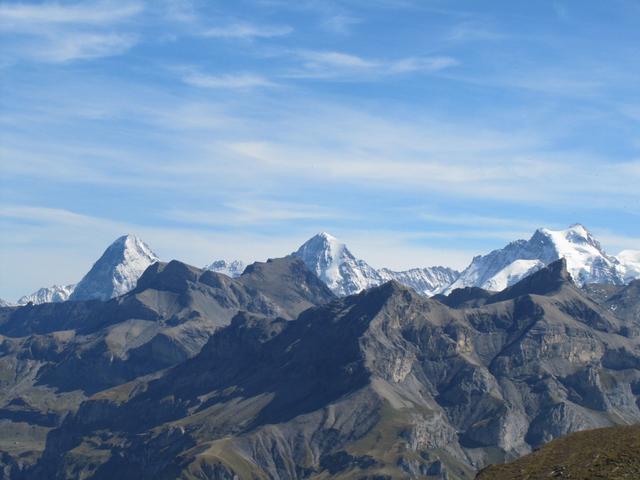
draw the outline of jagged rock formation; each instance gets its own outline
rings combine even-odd
[[[499,291],[516,283],[528,275],[561,258],[566,258],[567,268],[573,279],[580,285],[591,283],[622,284],[631,279],[633,270],[631,260],[627,259],[627,266],[623,266],[617,258],[607,255],[598,241],[582,225],[576,224],[565,230],[556,231],[544,228],[537,230],[529,240],[518,240],[508,244],[505,248],[493,251],[486,255],[476,256],[471,263],[444,292],[449,293],[458,288],[471,287],[479,287],[486,290]]]
[[[7,477],[13,478],[35,461],[44,448],[47,433],[92,394],[175,365],[196,355],[216,330],[229,324],[232,318],[240,311],[262,318],[292,319],[305,309],[331,300],[335,297],[298,259],[287,258],[250,266],[246,274],[236,279],[209,271],[204,271],[176,261],[152,264],[137,282],[137,287],[131,292],[108,301],[81,301],[32,305],[0,311],[0,452],[0,472],[5,467]]]
[[[351,295],[386,282],[390,280],[396,280],[424,295],[431,296],[439,293],[456,279],[460,272],[444,267],[416,268],[404,271],[395,271],[385,268],[377,270],[352,254],[346,245],[327,233],[323,232],[313,237],[303,244],[293,255],[302,259],[310,270],[314,272],[336,295],[341,296]]]
[[[29,303],[37,304],[46,303],[54,303],[67,301],[72,293],[76,285],[74,283],[69,285],[54,285],[50,287],[41,288],[32,294],[21,297],[17,302],[18,305],[25,305]]]
[[[450,307],[436,299],[428,299],[394,281],[304,312],[293,322],[251,313],[237,314],[230,325],[217,331],[197,355],[175,367],[95,394],[48,436],[46,451],[29,474],[45,478],[281,478],[410,478],[471,479],[480,467],[518,457],[549,441],[573,431],[611,425],[640,422],[640,341],[630,320],[622,320],[576,287],[562,259],[499,293],[471,291]]]
[[[133,235],[126,235],[119,238],[108,247],[103,254],[78,284],[68,299],[73,300],[107,300],[131,291],[136,285],[137,280],[148,267],[159,260],[153,251],[140,239]]]
[[[429,297],[440,293],[459,276],[460,272],[447,267],[438,266],[423,268],[415,268],[403,271],[395,271],[385,268],[377,270],[383,281],[395,280],[404,285],[414,289],[416,292]]]

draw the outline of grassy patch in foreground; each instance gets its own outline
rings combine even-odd
[[[513,479],[526,480],[552,479],[591,480],[640,480],[640,425],[613,427],[577,432],[555,440],[545,445],[538,450],[515,461],[504,465],[492,465],[482,470],[477,476],[477,480],[509,480]]]

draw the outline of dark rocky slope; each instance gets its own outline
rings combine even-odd
[[[459,301],[454,309],[435,299],[427,299],[394,282],[309,310],[290,322],[253,313],[237,314],[228,327],[218,330],[196,356],[170,369],[95,394],[48,436],[46,449],[37,466],[27,474],[41,478],[282,478],[404,478],[413,477],[469,479],[485,465],[514,459],[551,440],[577,430],[640,422],[640,340],[625,320],[612,314],[574,285],[561,260],[496,295],[471,295],[482,304],[467,308]]]
[[[43,450],[47,432],[61,422],[65,415],[76,410],[89,395],[180,363],[197,354],[216,330],[227,325],[238,312],[249,312],[257,317],[290,320],[309,307],[324,303],[335,297],[298,259],[285,258],[251,266],[245,274],[235,280],[213,272],[200,270],[176,261],[154,264],[147,269],[132,292],[106,302],[95,301],[34,305],[0,310],[0,451],[4,452],[0,464],[5,464],[7,472],[27,468]]]
[[[630,329],[629,335],[640,336],[640,280],[635,280],[624,286],[619,286],[599,284],[591,284],[584,287],[585,292],[595,301],[608,310],[615,316],[624,321],[626,328]]]

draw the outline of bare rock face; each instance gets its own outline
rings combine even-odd
[[[411,478],[470,479],[485,465],[516,458],[548,441],[573,431],[610,425],[640,422],[640,341],[627,334],[628,321],[593,301],[571,279],[562,260],[497,294],[473,292],[471,306],[464,302],[428,299],[394,281],[360,293],[305,310],[293,321],[266,315],[259,308],[236,314],[228,326],[218,329],[195,356],[168,369],[96,393],[65,418],[64,422],[48,434],[46,448],[36,464],[25,471],[34,478],[359,478]],[[275,278],[306,279],[307,271],[283,260],[248,268],[244,275],[255,275],[235,286],[239,295]],[[148,271],[149,278],[168,272],[158,285],[180,295],[194,282],[219,285],[234,281],[223,275],[207,280],[196,270],[167,266]],[[280,312],[299,304],[289,287],[282,298],[267,288],[262,291],[265,298],[280,298]],[[142,278],[137,288],[144,288],[148,279]]]

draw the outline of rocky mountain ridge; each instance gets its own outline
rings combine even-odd
[[[395,281],[308,309],[292,321],[249,312],[237,314],[228,326],[218,329],[195,356],[166,370],[93,394],[49,434],[44,453],[27,472],[45,478],[235,478],[357,478],[361,477],[471,479],[485,465],[516,458],[553,439],[577,430],[640,422],[640,327],[637,321],[600,304],[575,284],[562,259],[498,293],[470,289],[464,300],[446,304],[438,298],[428,299]],[[217,281],[234,282],[221,274]],[[144,274],[138,287],[145,288]]]
[[[162,370],[186,361],[198,353],[215,331],[228,325],[239,312],[259,318],[276,318],[280,321],[290,320],[309,307],[331,301],[335,296],[297,259],[280,259],[250,266],[247,273],[238,279],[188,266],[180,262],[156,263],[147,268],[131,292],[105,302],[96,300],[30,305],[0,311],[0,465],[0,472],[4,471],[4,478],[21,478],[22,472],[34,463],[43,450],[48,433],[90,396],[98,392]]]

